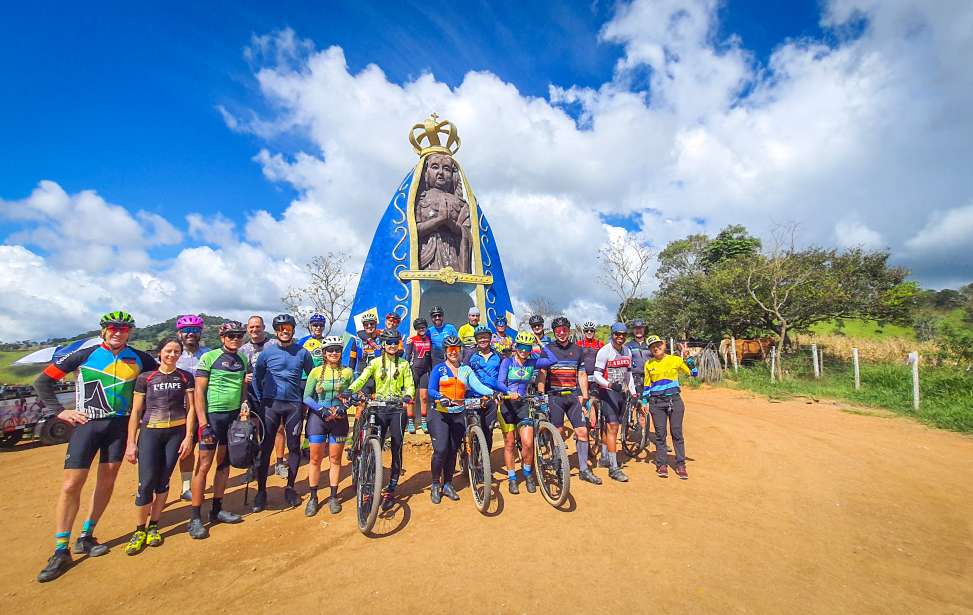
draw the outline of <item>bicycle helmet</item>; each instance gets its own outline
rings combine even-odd
[[[289,325],[296,328],[296,323],[295,319],[292,315],[288,314],[281,314],[274,317],[272,324],[273,329],[276,330],[283,325]]]
[[[437,305],[432,307],[429,313],[431,318],[437,316],[435,315],[444,316],[445,313],[442,307]]]
[[[322,345],[322,349],[325,350],[336,347],[340,349],[344,347],[343,338],[340,336],[328,336],[323,339]]]
[[[478,338],[482,335],[492,336],[492,332],[487,325],[478,325],[474,331],[474,338]]]
[[[629,326],[633,328],[638,327],[643,327],[643,329],[646,325],[646,322],[644,320],[640,318],[636,318],[631,321]]]
[[[361,321],[363,325],[369,322],[377,324],[377,315],[370,313],[368,313],[361,317]]]
[[[127,312],[118,310],[106,313],[100,318],[100,326],[105,327],[109,325],[123,325],[135,328],[135,319]]]
[[[569,319],[563,316],[559,316],[554,318],[551,324],[552,329],[562,326],[570,328],[571,326]]]
[[[625,324],[621,322],[615,322],[611,327],[611,334],[622,333],[626,333],[628,332],[627,328]]]
[[[383,344],[392,343],[397,343],[401,341],[401,336],[397,330],[385,330],[379,337]]]
[[[591,330],[595,330],[596,328],[596,324],[592,321],[588,320],[590,321],[585,321],[582,325],[582,329],[586,331]]]
[[[241,322],[235,321],[226,321],[220,325],[219,330],[220,337],[229,333],[239,333],[241,334],[245,332],[245,327]]]
[[[646,338],[645,342],[650,349],[654,344],[663,343],[663,340],[657,335],[651,335]]]
[[[386,314],[385,319],[388,320],[394,320],[397,322],[401,322],[401,318],[398,314],[394,312],[389,312],[391,313]]]
[[[420,317],[413,320],[413,327],[414,329],[418,329],[420,327],[428,327],[428,323],[427,323],[426,319]]]
[[[544,318],[539,315],[532,315],[528,320],[528,324],[532,327],[538,325],[544,326]]]
[[[514,343],[517,345],[526,345],[532,348],[536,339],[534,335],[528,331],[522,331],[517,334]]]
[[[495,320],[496,327],[497,326],[506,326],[507,324],[507,319],[504,317],[500,317]]]
[[[326,317],[320,314],[316,313],[311,315],[308,321],[309,325],[314,325],[319,324],[323,326],[326,325],[327,321]]]
[[[462,343],[459,337],[450,335],[446,337],[443,341],[443,348],[457,347],[461,347]]]
[[[203,319],[197,315],[190,314],[181,316],[177,319],[176,326],[177,330],[188,327],[197,327],[202,328],[204,324]]]

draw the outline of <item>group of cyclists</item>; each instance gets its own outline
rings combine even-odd
[[[245,324],[232,321],[219,324],[220,348],[202,347],[203,320],[194,314],[178,317],[175,334],[159,342],[156,357],[127,345],[136,321],[126,311],[110,311],[100,319],[103,343],[57,358],[33,383],[40,400],[74,428],[67,447],[63,483],[56,509],[55,550],[38,576],[40,583],[58,578],[74,564],[71,552],[97,558],[110,550],[93,536],[96,525],[107,505],[123,460],[138,465],[135,529],[124,551],[131,556],[164,542],[158,526],[176,464],[180,466],[183,499],[191,501],[190,537],[203,540],[214,525],[240,523],[242,515],[222,508],[229,473],[228,432],[236,419],[258,420],[263,428],[252,513],[265,510],[271,456],[277,450],[276,472],[287,480],[282,499],[291,508],[303,503],[295,488],[304,435],[309,448],[308,496],[304,512],[309,517],[319,513],[323,458],[331,461],[324,479],[331,514],[342,511],[338,491],[343,454],[358,426],[351,426],[357,403],[369,398],[398,401],[375,417],[383,441],[391,439],[391,470],[380,495],[382,510],[392,509],[401,472],[404,433],[426,432],[432,440],[430,501],[461,499],[453,483],[457,457],[466,429],[466,416],[450,410],[470,398],[480,398],[479,421],[490,451],[495,427],[503,433],[503,454],[509,493],[518,495],[521,483],[531,494],[537,490],[528,397],[546,394],[550,421],[560,431],[569,419],[576,443],[578,478],[595,485],[603,484],[589,460],[589,430],[604,424],[600,460],[613,481],[628,482],[617,457],[619,426],[626,403],[638,407],[643,430],[654,426],[656,474],[668,477],[667,434],[672,436],[677,477],[687,479],[679,374],[697,375],[692,362],[670,353],[658,336],[647,336],[644,321],[612,324],[608,344],[597,339],[595,323],[585,322],[576,341],[568,318],[554,317],[549,336],[543,316],[530,316],[527,329],[512,334],[504,317],[485,325],[477,308],[470,308],[466,322],[457,329],[438,305],[429,310],[430,322],[420,317],[412,322],[413,335],[403,340],[400,316],[389,312],[381,330],[373,313],[361,317],[361,330],[347,341],[341,336],[323,336],[327,319],[317,313],[309,319],[309,335],[296,340],[296,318],[286,313],[272,319],[273,338],[267,334],[263,318],[255,314]],[[80,494],[97,454],[96,484],[80,534],[72,548],[69,537],[80,507]],[[77,372],[77,404],[65,410],[54,393],[55,384],[71,372]],[[214,463],[208,524],[202,517],[204,495]]]

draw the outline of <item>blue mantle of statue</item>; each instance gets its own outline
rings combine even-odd
[[[486,217],[479,207],[465,174],[452,156],[458,148],[459,139],[452,124],[433,115],[422,124],[417,124],[412,131],[423,127],[425,132],[412,140],[413,146],[420,155],[418,163],[404,178],[394,192],[374,234],[359,280],[346,330],[352,336],[362,329],[361,318],[368,313],[374,313],[382,329],[386,313],[395,312],[401,319],[400,332],[405,335],[412,333],[412,320],[420,316],[428,318],[429,309],[434,305],[445,307],[447,320],[457,325],[465,323],[467,308],[477,306],[484,317],[482,321],[492,328],[497,318],[504,317],[513,325],[512,307],[496,241]],[[423,175],[430,155],[453,165],[459,198],[447,195],[456,212],[456,204],[461,202],[469,209],[461,214],[467,233],[468,253],[458,261],[437,261],[430,267],[428,254],[433,254],[435,250],[423,248],[422,221],[417,211],[417,200],[422,199]],[[445,146],[441,146],[436,134],[448,134],[449,140]],[[427,140],[426,147],[420,147],[423,137]]]

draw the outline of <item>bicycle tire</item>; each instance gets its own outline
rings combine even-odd
[[[567,452],[562,438],[558,430],[550,423],[546,421],[540,421],[536,426],[534,441],[535,471],[544,497],[553,507],[559,507],[566,501],[570,490],[570,468],[568,461]]]
[[[631,458],[636,458],[645,448],[647,444],[647,429],[643,429],[639,421],[639,417],[638,406],[628,403],[626,405],[625,420],[622,426],[622,450]]]
[[[372,437],[367,439],[359,459],[358,470],[358,478],[356,488],[356,505],[358,526],[361,532],[365,534],[369,533],[374,526],[380,506],[380,487],[383,477],[383,471],[381,447],[377,438]]]
[[[470,486],[473,496],[474,504],[481,513],[486,512],[489,507],[492,494],[492,470],[489,452],[487,448],[486,439],[482,429],[479,425],[473,425],[468,431],[464,444],[467,448],[466,461],[467,472]]]

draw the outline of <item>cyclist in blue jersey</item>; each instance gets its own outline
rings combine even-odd
[[[56,509],[55,551],[37,578],[40,583],[57,579],[74,564],[69,551],[70,535],[80,504],[81,493],[96,455],[99,459],[95,489],[92,494],[89,513],[73,549],[75,553],[96,557],[106,554],[110,548],[97,542],[93,535],[95,525],[108,505],[127,445],[128,425],[136,379],[142,371],[158,370],[158,362],[147,354],[126,345],[136,322],[128,312],[114,311],[103,315],[100,320],[102,343],[75,351],[56,359],[35,380],[34,385],[38,398],[57,418],[75,426],[68,443],[64,466],[64,476]],[[57,398],[54,385],[66,375],[76,371],[77,377],[75,409],[66,409]]]
[[[498,418],[501,430],[504,434],[504,456],[508,477],[508,489],[511,494],[519,494],[517,473],[514,464],[514,453],[516,446],[516,437],[515,430],[519,429],[522,448],[521,452],[522,466],[526,489],[531,493],[536,492],[536,483],[530,461],[533,457],[533,429],[528,422],[528,405],[521,398],[527,395],[537,376],[539,370],[552,366],[558,359],[545,348],[541,349],[545,356],[536,359],[532,355],[535,337],[531,332],[522,331],[515,337],[513,355],[501,361],[496,389],[510,397],[500,407]]]
[[[532,352],[532,357],[537,358],[543,356],[544,354],[542,349],[554,340],[545,333],[544,318],[539,315],[533,315],[528,320],[528,324],[534,337]]]
[[[445,356],[443,343],[446,337],[458,337],[458,332],[455,326],[445,322],[445,313],[442,307],[438,306],[434,306],[430,311],[431,326],[429,326],[428,331],[432,343],[433,365],[440,363],[445,360]]]
[[[311,355],[315,366],[320,366],[323,362],[323,352],[322,345],[324,329],[327,323],[326,317],[317,313],[313,313],[308,320],[308,328],[309,334],[301,338],[297,342],[298,345],[304,347]]]
[[[466,364],[470,366],[480,382],[491,389],[496,390],[502,358],[494,349],[492,345],[492,333],[486,325],[478,325],[474,332],[475,345],[474,352],[466,359]],[[492,450],[493,436],[493,426],[496,419],[496,412],[497,408],[495,400],[490,400],[480,411],[480,424],[486,437],[487,451]]]

